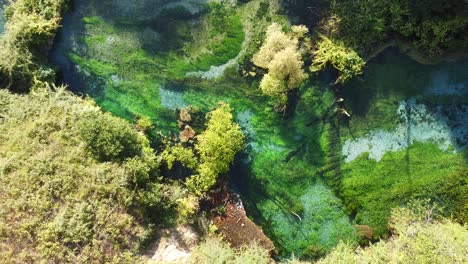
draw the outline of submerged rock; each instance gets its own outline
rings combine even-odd
[[[194,138],[196,134],[195,132],[190,126],[186,125],[183,131],[180,132],[179,137],[180,141],[185,143],[186,142],[190,141],[189,140]]]
[[[187,104],[184,100],[183,97],[183,93],[176,91],[165,89],[160,87],[159,90],[160,101],[162,106],[168,109],[174,110],[179,109],[181,109],[187,106]]]
[[[356,230],[359,236],[362,241],[370,241],[373,237],[373,231],[371,227],[367,225],[355,225]]]
[[[373,131],[365,137],[345,141],[342,151],[346,162],[351,162],[363,153],[369,153],[369,158],[380,161],[383,156],[386,152],[401,150],[407,148],[415,142],[431,142],[436,144],[442,150],[448,150],[453,147],[456,150],[463,150],[468,144],[468,105],[442,105],[436,106],[429,110],[427,105],[421,104],[417,104],[414,98],[401,102],[396,114],[402,121],[394,131],[385,131],[381,130]]]
[[[225,212],[214,217],[213,221],[219,231],[223,236],[233,247],[238,248],[242,246],[249,246],[254,241],[258,242],[260,246],[264,248],[272,254],[275,254],[275,247],[273,243],[263,232],[262,228],[256,225],[253,221],[248,218],[240,197],[236,194],[229,191],[225,191],[212,196],[213,204],[223,207]]]

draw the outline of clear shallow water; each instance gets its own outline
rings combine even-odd
[[[5,22],[4,9],[4,5],[5,3],[1,0],[0,1],[0,35],[3,34],[4,30],[5,23],[6,21]]]
[[[311,257],[331,249],[339,240],[358,241],[354,224],[371,225],[378,233],[385,226],[390,206],[405,201],[401,198],[421,189],[416,183],[408,187],[408,193],[394,188],[395,197],[376,199],[366,194],[384,194],[396,186],[405,185],[407,178],[418,177],[413,171],[428,171],[428,175],[441,180],[437,183],[443,185],[443,174],[467,163],[451,150],[434,154],[435,162],[425,156],[415,160],[403,156],[409,149],[407,144],[400,149],[389,149],[381,153],[381,162],[377,163],[364,152],[355,154],[357,159],[347,164],[342,151],[347,142],[368,138],[377,131],[394,132],[401,138],[397,125],[405,122],[397,110],[402,103],[413,97],[415,104],[423,105],[427,113],[433,115],[441,107],[464,107],[468,102],[466,87],[468,78],[465,72],[467,61],[433,66],[422,66],[394,50],[388,50],[368,64],[365,74],[345,87],[344,95],[348,109],[353,115],[351,121],[326,114],[334,98],[325,83],[315,76],[301,91],[301,97],[294,116],[286,121],[273,111],[274,101],[259,95],[258,80],[247,80],[238,76],[237,72],[229,70],[225,79],[215,80],[190,79],[181,81],[173,78],[163,62],[169,54],[158,52],[162,47],[147,47],[148,39],[134,36],[148,36],[149,28],[162,36],[162,28],[154,28],[150,22],[134,18],[134,14],[143,12],[143,17],[152,15],[137,8],[115,9],[122,11],[110,13],[106,7],[114,6],[119,1],[102,1],[95,5],[93,1],[79,1],[71,13],[65,17],[63,29],[50,56],[51,60],[62,68],[64,81],[77,93],[88,94],[104,109],[129,120],[134,120],[135,115],[148,116],[155,122],[157,129],[176,132],[176,108],[192,104],[206,113],[220,101],[228,102],[235,108],[237,120],[248,137],[248,146],[231,172],[234,186],[241,194],[249,216],[255,220],[275,242],[279,250],[286,256],[292,253]],[[458,124],[450,113],[442,111],[440,115],[454,124],[444,127],[444,136],[453,140],[452,132],[468,130],[465,123]],[[441,167],[426,168],[425,162],[437,164],[437,158],[447,154],[449,160],[457,160],[448,169]],[[386,171],[388,159],[395,156],[395,161],[409,170]],[[143,1],[137,7],[152,3],[154,8],[171,1],[149,1]],[[187,25],[193,22],[176,21],[178,30],[191,30]],[[423,152],[431,145],[416,145],[413,150]],[[127,63],[115,64],[110,60],[122,60]],[[160,39],[152,45],[161,45],[165,41]],[[85,60],[72,60],[74,54]],[[466,112],[461,114],[461,120],[466,120]],[[385,182],[384,187],[371,182]],[[434,194],[421,191],[421,196]],[[84,15],[93,17],[85,22]],[[325,117],[322,121],[314,122],[321,117]],[[400,132],[407,134],[407,127]],[[394,139],[384,138],[385,143]],[[176,38],[172,43],[180,43]],[[459,145],[467,144],[463,140]]]

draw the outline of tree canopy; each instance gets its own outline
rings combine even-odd
[[[218,108],[214,110],[207,115],[208,120],[206,130],[197,137],[198,141],[195,146],[195,148],[200,157],[200,163],[195,175],[188,179],[187,184],[195,193],[200,194],[209,190],[216,182],[219,175],[228,172],[230,166],[234,160],[236,154],[244,148],[244,142],[245,138],[238,124],[233,121],[232,109],[226,103],[221,103]]]
[[[439,0],[410,1],[402,0],[389,1],[383,0],[371,1],[361,0],[332,0],[329,15],[325,20],[334,20],[336,28],[332,37],[337,37],[345,42],[347,46],[356,50],[362,55],[370,52],[378,45],[395,37],[409,43],[423,54],[430,56],[441,56],[453,52],[458,52],[467,48],[466,33],[468,29],[468,20],[466,2],[462,0],[449,1]]]
[[[262,92],[270,96],[279,96],[284,105],[286,92],[297,89],[308,76],[303,69],[304,63],[302,59],[302,55],[299,49],[299,39],[303,37],[308,31],[305,26],[293,26],[289,34],[282,31],[281,27],[278,23],[273,23],[268,27],[265,40],[259,51],[254,56],[252,60],[255,65],[267,69],[268,73],[264,75],[260,85]]]
[[[322,70],[328,65],[333,66],[339,73],[336,83],[343,83],[357,75],[362,73],[365,63],[359,55],[353,50],[346,47],[342,41],[333,41],[322,34],[318,40],[316,49],[313,54],[314,55],[313,62],[311,69],[314,72]]]

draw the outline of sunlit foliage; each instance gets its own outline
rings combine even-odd
[[[390,226],[394,231],[394,235],[389,241],[382,241],[365,248],[360,248],[356,250],[345,244],[341,244],[324,259],[318,262],[319,263],[383,263],[464,263],[468,262],[468,232],[465,226],[462,226],[447,219],[442,219],[438,220],[435,208],[421,202],[417,202],[406,208],[400,208],[393,210],[390,222]]]
[[[47,62],[47,49],[50,45],[51,40],[59,26],[61,19],[61,15],[65,8],[68,2],[67,0],[46,0],[42,1],[28,0],[20,0],[16,1],[12,1],[5,11],[7,22],[5,26],[5,31],[0,40],[0,86],[8,87],[12,90],[17,91],[25,91],[37,81],[53,81],[55,75],[53,70],[46,66]]]
[[[461,0],[451,1],[430,0],[418,1],[397,0],[393,1],[380,0],[376,1],[356,0],[347,0],[343,1],[333,0],[331,4],[331,17],[335,17],[336,25],[335,37],[339,37],[349,46],[361,53],[368,53],[383,42],[395,38],[408,42],[419,51],[426,55],[433,56],[439,56],[453,52],[461,51],[467,48],[466,35],[468,28],[467,3]]]
[[[0,258],[6,262],[37,262],[44,260],[61,263],[68,262],[136,262],[139,257],[135,254],[149,233],[148,223],[155,223],[161,216],[162,208],[169,205],[164,200],[158,177],[158,163],[144,136],[131,129],[129,123],[103,113],[89,101],[85,101],[66,92],[61,88],[56,93],[40,89],[26,96],[17,96],[0,89],[0,212]],[[99,124],[96,130],[88,131],[89,123]],[[88,134],[97,139],[89,141]],[[87,132],[82,136],[83,124]],[[133,139],[118,141],[127,138]]]
[[[254,55],[253,60],[254,64],[260,67],[267,69],[268,73],[264,75],[260,85],[262,92],[270,96],[279,96],[280,102],[284,103],[287,92],[298,88],[307,77],[307,75],[303,69],[304,63],[302,59],[302,55],[299,49],[299,38],[302,38],[308,31],[306,27],[302,26],[296,26],[292,28],[292,33],[289,34],[282,31],[281,26],[276,23],[272,23],[269,27],[266,33],[266,38],[258,53]]]
[[[190,259],[190,263],[199,264],[267,264],[272,262],[267,251],[254,243],[249,246],[244,246],[237,251],[230,247],[227,243],[216,237],[209,237],[203,242],[199,244],[191,254]]]
[[[310,69],[315,72],[322,70],[328,65],[330,65],[338,71],[339,76],[336,81],[336,83],[343,83],[355,76],[361,74],[365,63],[359,55],[353,50],[347,47],[340,41],[333,41],[322,34],[317,43],[317,48],[314,54],[313,63]]]
[[[207,130],[197,137],[198,141],[195,148],[200,156],[200,164],[197,170],[197,174],[188,179],[187,184],[195,193],[200,194],[207,191],[216,183],[217,177],[221,174],[228,172],[230,166],[234,160],[236,154],[244,148],[244,136],[239,125],[233,121],[232,109],[227,104],[221,103],[218,108],[208,114]]]

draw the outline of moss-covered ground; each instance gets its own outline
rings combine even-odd
[[[467,63],[424,67],[394,52],[388,52],[369,63],[364,75],[351,82],[343,91],[347,106],[353,116],[349,121],[335,114],[334,95],[320,77],[314,75],[300,90],[300,99],[292,117],[285,119],[274,111],[275,100],[260,95],[258,77],[242,77],[236,68],[228,68],[222,77],[212,80],[185,77],[188,72],[204,71],[227,62],[245,48],[245,58],[249,59],[263,37],[261,29],[273,21],[284,22],[285,18],[275,13],[275,7],[263,0],[255,0],[235,8],[213,5],[207,6],[206,11],[194,16],[182,8],[167,9],[156,19],[151,21],[111,19],[94,12],[79,12],[92,15],[84,17],[74,14],[74,26],[65,24],[62,42],[56,52],[65,56],[72,66],[69,70],[80,77],[80,82],[72,83],[72,89],[93,97],[103,109],[130,120],[143,116],[151,119],[156,129],[164,133],[177,132],[175,110],[167,105],[181,105],[180,101],[197,107],[203,112],[210,111],[220,100],[229,103],[235,110],[239,122],[248,136],[249,144],[230,174],[242,197],[248,213],[275,242],[281,254],[287,256],[293,253],[297,256],[314,257],[322,255],[343,239],[355,244],[358,240],[353,224],[368,225],[374,229],[374,237],[385,236],[387,220],[391,207],[403,204],[411,197],[431,197],[448,206],[447,213],[466,204],[466,154],[440,150],[433,143],[417,143],[404,150],[386,153],[380,162],[368,159],[365,153],[349,163],[344,162],[341,145],[347,140],[365,136],[375,129],[390,130],[395,128],[396,111],[400,101],[412,96],[425,103],[467,102],[465,94],[455,96],[423,94],[424,88],[431,84],[431,77],[442,67],[451,83],[466,83],[467,77],[460,69]],[[174,92],[162,97],[161,90]],[[248,21],[260,21],[254,27]]]

